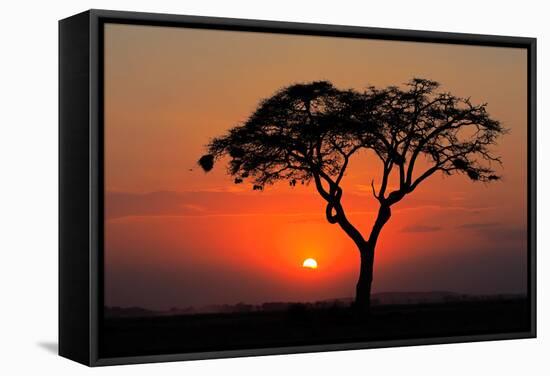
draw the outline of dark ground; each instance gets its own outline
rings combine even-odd
[[[114,357],[259,348],[289,346],[404,339],[521,332],[529,330],[530,320],[529,304],[526,299],[501,299],[484,301],[436,303],[428,304],[374,306],[367,318],[348,308],[339,307],[319,309],[313,309],[297,305],[284,312],[264,312],[209,314],[150,317],[112,318],[105,319],[100,336],[100,357]]]

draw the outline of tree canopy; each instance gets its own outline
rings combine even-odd
[[[351,156],[362,148],[373,150],[383,163],[382,181],[377,192],[373,187],[373,194],[382,203],[391,205],[413,190],[423,181],[436,172],[447,174],[462,173],[472,180],[486,182],[499,179],[494,170],[494,163],[500,163],[500,158],[492,153],[491,148],[498,136],[505,131],[499,122],[490,118],[485,104],[473,105],[469,98],[456,97],[447,92],[440,92],[438,82],[416,78],[408,82],[404,88],[393,86],[381,89],[370,87],[362,92],[354,90],[339,90],[327,81],[291,85],[280,90],[270,97],[262,101],[246,122],[229,130],[227,134],[213,139],[207,146],[208,153],[198,161],[205,171],[212,169],[215,161],[225,156],[229,157],[228,172],[237,184],[249,179],[253,184],[253,189],[261,190],[267,185],[285,179],[290,185],[305,184],[314,179],[321,195],[327,200],[342,194],[339,185],[343,178]],[[389,176],[394,170],[399,176],[399,189],[387,193]],[[415,173],[415,165],[423,156],[432,163],[427,170]]]
[[[457,173],[464,174],[473,181],[489,182],[500,179],[494,170],[495,164],[501,164],[501,160],[491,149],[500,135],[506,132],[499,122],[488,115],[486,103],[477,105],[472,104],[469,98],[459,98],[447,92],[438,92],[439,83],[424,79],[413,79],[407,83],[405,89],[392,86],[384,89],[369,88],[364,94],[365,100],[375,96],[383,99],[377,104],[376,120],[380,125],[374,132],[375,143],[366,146],[374,151],[383,163],[383,177],[379,192],[372,192],[379,201],[391,204],[398,201],[406,194],[411,192],[424,180],[437,172],[449,175]],[[387,193],[387,185],[390,174],[394,168],[398,170],[399,186],[397,190]],[[419,172],[414,171],[418,161],[423,156],[429,161],[429,168]]]
[[[354,132],[350,132],[356,99],[356,93],[349,91],[340,91],[328,82],[321,81],[308,84],[297,84],[282,89],[269,98],[261,102],[257,109],[244,124],[233,128],[224,136],[213,139],[208,146],[208,153],[199,160],[200,165],[207,171],[211,169],[215,160],[227,155],[230,159],[228,167],[228,173],[235,177],[235,183],[239,183],[248,178],[252,180],[254,189],[260,189],[279,180],[288,180],[290,185],[309,182],[316,173],[341,179],[347,165],[346,159],[362,146],[356,136],[360,129],[369,125],[356,123],[358,129]]]

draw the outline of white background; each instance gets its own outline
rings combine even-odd
[[[547,228],[550,203],[547,194],[539,194],[538,203],[538,295],[539,339],[370,350],[125,366],[90,369],[55,355],[57,339],[57,178],[57,136],[57,20],[90,8],[97,8],[260,19],[491,34],[538,37],[538,166],[538,190],[542,193],[550,191],[546,167],[550,162],[550,148],[544,146],[550,139],[550,128],[546,126],[549,82],[547,71],[550,42],[549,12],[544,1],[424,1],[416,0],[356,1],[309,1],[293,0],[249,1],[166,1],[162,0],[106,1],[15,1],[3,2],[0,25],[0,97],[0,252],[0,373],[4,375],[33,374],[70,375],[91,374],[148,375],[152,373],[171,375],[294,375],[305,373],[310,375],[359,374],[488,375],[549,374],[549,305],[548,294],[550,271],[547,250],[550,240]]]

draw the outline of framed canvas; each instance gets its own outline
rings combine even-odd
[[[59,290],[59,355],[90,366],[505,339],[536,337],[535,274],[535,208],[536,40],[531,38],[478,35],[95,10],[90,10],[59,22],[60,205]]]

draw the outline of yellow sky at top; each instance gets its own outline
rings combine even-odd
[[[526,51],[519,49],[310,36],[304,36],[129,25],[107,24],[105,28],[105,99],[106,189],[133,192],[197,190],[226,186],[230,179],[219,171],[203,179],[189,172],[209,139],[246,119],[261,98],[269,97],[275,90],[292,83],[328,79],[340,88],[361,88],[370,84],[380,86],[401,84],[414,76],[435,79],[455,95],[471,97],[474,102],[488,102],[491,115],[504,123],[512,132],[502,139],[498,149],[504,157],[506,177],[521,186],[525,180],[524,167],[526,163]]]

